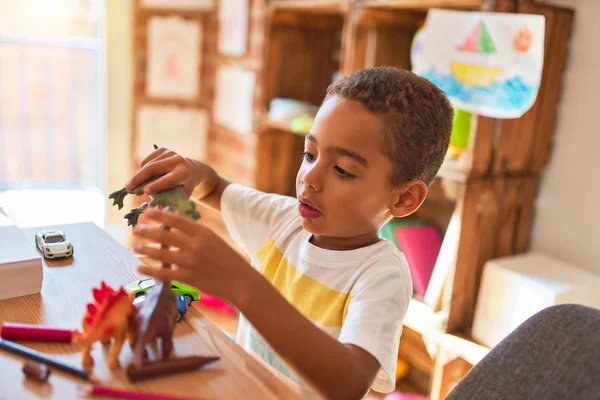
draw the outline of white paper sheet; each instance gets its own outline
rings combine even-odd
[[[427,17],[421,51],[413,68],[414,72],[432,81],[444,91],[456,107],[481,115],[497,118],[519,118],[534,104],[538,92],[542,74],[544,51],[545,17],[540,15],[494,13],[441,10],[430,10]]]
[[[151,97],[164,98],[191,99],[197,97],[200,81],[200,72],[199,67],[201,60],[201,54],[200,49],[201,45],[202,29],[200,22],[194,21],[187,21],[181,18],[171,17],[167,18],[152,18],[148,25],[148,57],[147,80],[147,95]]]
[[[219,17],[219,41],[218,46],[219,52],[223,55],[236,57],[244,55],[246,51],[248,39],[248,27],[249,19],[248,0],[220,0]]]
[[[182,10],[189,11],[204,11],[213,9],[215,4],[215,0],[142,0],[141,5],[147,8],[164,9]]]
[[[137,160],[142,160],[154,150],[153,144],[170,149],[183,156],[199,160],[205,160],[207,155],[208,114],[205,110],[186,109],[175,107],[153,106],[141,106],[137,112],[137,136],[135,153]]]
[[[214,118],[217,123],[228,128],[243,134],[250,134],[252,130],[253,115],[252,111],[253,107],[253,100],[256,77],[254,72],[235,66],[224,66],[218,69],[216,80],[216,90],[214,110]]]

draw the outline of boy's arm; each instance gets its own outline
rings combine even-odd
[[[263,277],[255,269],[246,268],[248,275],[243,289],[239,291],[235,302],[241,312],[284,361],[314,389],[328,399],[358,399],[366,394],[379,369],[379,365],[376,359],[366,351],[356,346],[341,343],[317,327],[294,307]]]
[[[197,180],[200,181],[195,191],[199,194],[197,200],[218,211],[221,211],[221,200],[224,190],[231,183],[219,176],[213,168],[202,162],[196,160],[188,159],[192,166],[193,173],[198,177]]]

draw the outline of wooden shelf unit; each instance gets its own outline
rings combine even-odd
[[[432,8],[477,10],[481,9],[485,2],[484,0],[363,0],[359,4],[364,7],[379,8],[386,8],[398,10],[426,10]]]

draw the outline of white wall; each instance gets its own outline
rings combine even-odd
[[[121,188],[127,180],[131,178],[132,171],[131,156],[131,146],[132,138],[131,131],[132,89],[133,48],[132,40],[133,0],[106,0],[106,37],[107,59],[107,174],[106,188],[108,192]],[[120,211],[108,201],[107,219],[109,223],[117,221],[124,226],[123,219],[123,212],[127,207]]]
[[[576,10],[573,34],[571,40],[567,69],[563,82],[564,88],[560,104],[552,158],[543,176],[538,197],[532,239],[532,250],[543,251],[577,265],[600,273],[600,50],[600,0],[562,0],[557,2]]]

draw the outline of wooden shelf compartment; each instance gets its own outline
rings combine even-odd
[[[282,128],[276,123],[263,125],[263,129],[258,138],[258,164],[256,182],[257,189],[268,192],[277,193],[296,197],[296,189],[295,185],[297,172],[302,162],[302,154],[304,150],[304,135],[297,134],[286,127]]]
[[[390,9],[358,8],[352,21],[347,30],[345,39],[347,51],[344,52],[343,67],[342,72],[346,74],[361,69],[379,66],[395,66],[405,69],[411,70],[410,57],[410,50],[414,35],[425,19],[427,13],[413,10],[401,11]]]
[[[400,10],[424,10],[432,8],[461,9],[479,9],[483,6],[484,0],[364,0],[361,4],[363,7],[376,8],[386,8]]]
[[[341,15],[348,9],[348,0],[274,0],[269,3],[270,11],[292,11],[313,14],[336,14]]]
[[[340,68],[340,60],[341,38],[344,20],[341,16],[329,16],[326,24],[301,26],[272,21],[268,34],[266,53],[267,57],[265,79],[264,109],[268,109],[271,100],[275,98],[289,98],[304,101],[316,105],[320,105],[325,95],[326,89],[334,79]]]
[[[414,216],[438,227],[443,234],[443,250],[439,254],[435,270],[430,281],[426,301],[416,298],[407,318],[407,326],[421,333],[431,332],[440,327],[443,332],[456,332],[468,334],[471,328],[483,267],[488,260],[513,254],[523,253],[528,247],[531,228],[534,201],[539,181],[539,174],[518,176],[491,176],[478,180],[457,181],[438,177],[430,187],[428,197]]]
[[[288,133],[292,135],[297,135],[303,137],[305,137],[308,132],[303,132],[292,129],[291,127],[283,123],[276,121],[271,120],[267,118],[264,120],[263,125],[265,130],[270,130],[277,131],[285,133]]]

